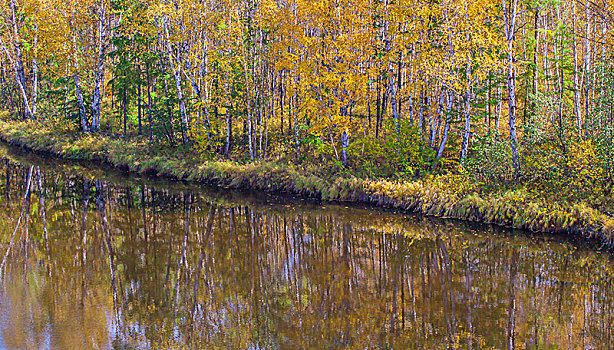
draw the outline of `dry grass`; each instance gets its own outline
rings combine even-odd
[[[59,133],[34,122],[19,122],[0,119],[0,140],[38,152],[46,152],[65,159],[101,161],[131,172],[153,174],[170,178],[194,181],[225,187],[289,193],[326,200],[367,203],[379,206],[390,207],[427,215],[490,223],[503,226],[531,230],[536,232],[563,233],[594,237],[611,244],[614,231],[614,219],[583,202],[554,202],[538,196],[523,188],[491,193],[483,193],[464,176],[459,174],[430,176],[414,181],[394,181],[383,179],[362,179],[351,177],[320,176],[317,168],[308,168],[270,162],[257,162],[244,164],[228,161],[202,161],[188,150],[161,148],[152,148],[145,140],[128,140],[114,139],[106,136],[66,132]]]

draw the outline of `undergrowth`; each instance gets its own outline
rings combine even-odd
[[[58,132],[32,121],[12,121],[0,120],[0,139],[11,144],[67,159],[105,162],[126,171],[205,183],[230,188],[244,188],[275,192],[282,192],[334,201],[359,202],[445,218],[454,218],[529,230],[537,232],[566,233],[596,237],[610,244],[614,233],[614,219],[594,206],[582,200],[570,201],[541,197],[529,188],[502,188],[497,191],[487,189],[461,172],[426,176],[413,180],[367,179],[345,174],[326,173],[316,166],[298,166],[280,162],[254,162],[243,164],[232,161],[216,161],[199,159],[188,149],[155,147],[143,139],[126,140],[100,135],[86,135],[73,133],[69,131]]]

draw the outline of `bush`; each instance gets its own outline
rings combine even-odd
[[[477,135],[473,137],[468,158],[465,162],[464,166],[467,173],[478,182],[490,187],[497,185],[505,184],[513,180],[514,173],[513,172],[511,150],[508,140],[505,140],[502,136],[497,133],[492,133],[484,136]]]

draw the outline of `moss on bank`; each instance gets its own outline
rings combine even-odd
[[[611,245],[614,231],[614,218],[583,202],[554,201],[542,198],[521,187],[499,192],[483,192],[465,176],[461,174],[430,176],[417,180],[395,181],[384,179],[362,179],[346,176],[328,176],[319,174],[318,169],[273,162],[256,162],[245,164],[229,161],[202,161],[187,149],[155,148],[143,139],[128,140],[116,139],[101,134],[87,135],[68,132],[60,133],[35,122],[0,120],[0,140],[38,152],[45,152],[67,159],[105,162],[115,167],[132,172],[200,182],[223,187],[252,189],[264,191],[281,192],[327,200],[364,203],[446,218],[453,218],[548,233],[564,233],[594,237]]]

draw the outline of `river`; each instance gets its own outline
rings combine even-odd
[[[527,233],[359,207],[311,201],[128,176],[94,165],[47,159],[0,144],[0,349],[496,349],[614,349],[614,273],[611,253],[598,250],[599,246]]]

